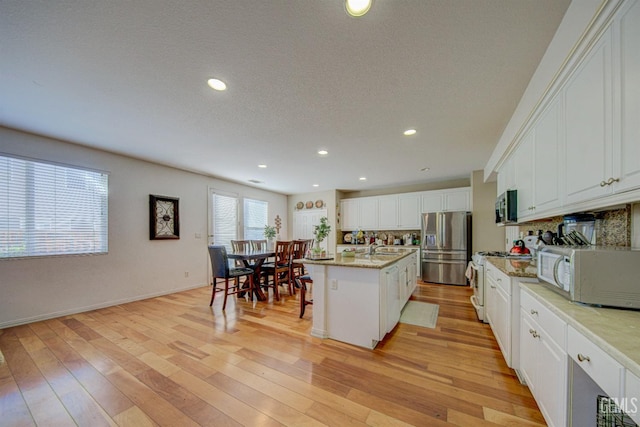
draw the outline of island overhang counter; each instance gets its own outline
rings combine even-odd
[[[416,286],[416,264],[415,249],[394,248],[385,250],[382,254],[359,253],[349,257],[338,254],[333,259],[327,260],[302,259],[313,281],[313,324],[311,335],[320,338],[329,338],[372,349],[393,329],[399,320],[401,311]]]

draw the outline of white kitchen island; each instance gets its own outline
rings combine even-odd
[[[360,253],[353,257],[343,257],[340,253],[332,260],[314,260],[304,259],[303,261],[313,281],[313,327],[310,335],[322,338],[328,338],[372,349],[393,329],[399,320],[401,311],[416,286],[416,272],[415,249],[397,249],[381,249],[374,255]]]

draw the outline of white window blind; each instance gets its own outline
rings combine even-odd
[[[267,224],[268,208],[268,202],[250,199],[244,199],[244,240],[259,240],[264,239],[264,229]]]
[[[13,258],[37,256],[105,253],[108,251],[108,174],[77,168],[10,157],[0,155],[0,258]]]
[[[238,216],[237,214],[238,198],[219,194],[213,194],[214,232],[214,243],[217,245],[224,245],[230,252],[231,248],[231,240],[237,240],[237,234]]]

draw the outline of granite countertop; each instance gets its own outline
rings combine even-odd
[[[520,287],[530,292],[534,297],[571,326],[597,345],[604,351],[637,376],[640,376],[640,311],[598,307],[572,302],[541,284],[520,282]]]
[[[407,256],[414,254],[416,249],[389,248],[386,252],[384,249],[379,249],[379,252],[384,252],[384,254],[372,255],[370,256],[364,253],[359,253],[354,256],[343,257],[341,253],[335,255],[333,259],[326,260],[302,259],[303,264],[312,264],[333,266],[348,267],[364,268],[381,269],[386,267]]]
[[[531,260],[512,259],[500,257],[487,257],[487,260],[498,269],[509,276],[516,277],[537,278],[537,268],[536,263]]]

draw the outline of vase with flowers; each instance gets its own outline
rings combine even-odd
[[[331,227],[328,223],[328,218],[323,216],[320,220],[320,224],[314,226],[314,230],[313,233],[315,237],[315,245],[312,250],[314,257],[322,257],[326,256],[326,251],[324,251],[320,244],[329,234],[331,230]]]

